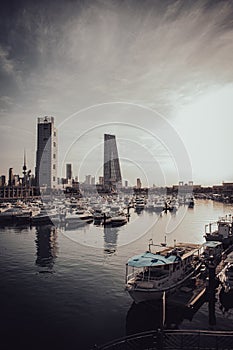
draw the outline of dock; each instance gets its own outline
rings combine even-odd
[[[184,286],[180,288],[177,292],[172,295],[171,294],[167,300],[167,305],[171,304],[176,305],[181,308],[183,309],[184,315],[188,318],[192,317],[192,316],[200,307],[203,303],[207,301],[207,291],[206,282],[202,279],[197,278],[195,285],[191,286]]]

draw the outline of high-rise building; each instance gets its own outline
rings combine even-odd
[[[66,178],[67,180],[71,180],[72,178],[72,164],[66,164]]]
[[[103,185],[102,186],[104,185],[104,180],[103,176],[99,176],[99,185]]]
[[[141,189],[142,186],[140,178],[137,178],[137,182],[136,187],[137,189]]]
[[[117,186],[122,184],[122,180],[120,166],[117,147],[115,135],[105,134],[104,135],[104,186],[109,189],[115,189]]]
[[[13,168],[9,168],[8,184],[8,186],[12,186],[13,184],[13,179],[14,177],[13,172]]]
[[[57,140],[56,129],[54,125],[54,117],[45,117],[43,118],[38,118],[37,133],[37,142],[36,165],[36,172],[35,170],[36,178],[36,183],[38,187],[56,188],[57,184]]]
[[[5,175],[1,175],[0,178],[0,186],[5,186],[6,184],[6,176]]]
[[[91,185],[91,175],[86,175],[85,178],[85,184],[87,185]]]
[[[95,176],[92,176],[91,179],[91,185],[95,185]]]

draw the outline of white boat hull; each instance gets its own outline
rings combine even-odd
[[[160,300],[162,297],[164,292],[166,293],[166,297],[175,292],[189,279],[195,275],[201,265],[200,263],[196,268],[184,277],[183,279],[176,282],[172,285],[168,287],[166,286],[165,286],[160,289],[154,289],[152,285],[149,281],[145,283],[146,288],[134,288],[134,286],[126,285],[126,289],[131,297],[135,302],[136,303],[154,300]]]

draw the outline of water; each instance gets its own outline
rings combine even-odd
[[[33,227],[0,227],[0,267],[1,285],[0,289],[1,317],[1,347],[5,349],[21,348],[66,349],[89,349],[96,344],[100,344],[132,333],[155,328],[159,325],[161,310],[159,306],[143,305],[135,305],[124,289],[125,263],[129,257],[148,249],[148,242],[151,237],[155,243],[162,243],[166,234],[168,244],[173,244],[174,239],[178,241],[199,243],[203,242],[204,225],[217,218],[233,211],[232,206],[210,201],[198,200],[193,210],[180,207],[176,215],[169,214],[158,215],[143,211],[139,216],[131,210],[130,222],[123,227],[114,229],[98,227],[91,224],[79,229],[72,229],[67,231],[49,226]],[[168,323],[179,328],[188,329],[210,329],[208,306],[206,302],[190,319],[184,318],[176,307],[167,309]],[[225,330],[233,329],[233,309],[223,309],[218,299],[215,306],[216,329]]]

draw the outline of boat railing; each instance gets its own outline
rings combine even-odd
[[[156,275],[150,274],[147,272],[143,274],[143,272],[135,272],[134,270],[134,272],[128,275],[127,276],[126,282],[128,283],[131,279],[136,278],[135,282],[138,281],[142,281],[146,282],[153,281],[157,281],[169,276],[169,272],[168,271],[161,273],[160,273]]]

